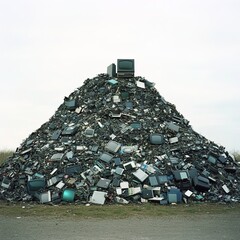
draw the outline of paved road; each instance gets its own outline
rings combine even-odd
[[[240,240],[240,214],[236,213],[237,214],[227,214],[205,215],[185,217],[178,216],[174,217],[142,218],[132,218],[116,220],[82,219],[67,219],[35,218],[27,217],[17,218],[0,216],[0,239],[5,240],[84,240],[114,240],[112,239],[121,240],[152,240],[156,239],[167,240],[216,240]]]

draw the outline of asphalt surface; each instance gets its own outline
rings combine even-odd
[[[205,214],[200,216],[196,215],[186,217],[180,216],[163,217],[115,219],[104,220],[98,219],[57,219],[40,217],[42,218],[22,217],[10,217],[0,216],[0,239],[5,240],[71,240],[94,239],[103,240],[121,240],[125,239],[134,240],[151,240],[155,239],[172,240],[209,240],[220,240],[224,239],[229,240],[240,240],[240,213],[234,214],[221,214],[211,215]]]

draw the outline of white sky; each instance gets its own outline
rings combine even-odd
[[[225,146],[228,151],[240,151],[240,40],[240,0],[234,0],[94,0],[0,0],[0,114],[0,149],[14,149],[20,145],[22,141],[49,119],[67,96],[82,84],[85,79],[94,77],[100,73],[106,72],[106,67],[120,58],[134,58],[136,74],[156,83],[156,87],[160,94],[168,101],[176,105],[178,111],[185,116],[196,131],[218,144]]]

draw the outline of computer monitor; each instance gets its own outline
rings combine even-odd
[[[27,186],[28,191],[30,194],[37,191],[44,189],[46,185],[46,182],[44,178],[40,178],[42,179],[33,179],[28,181]]]
[[[120,77],[126,78],[130,77],[134,77],[134,70],[135,72],[134,65],[134,59],[118,59],[117,62],[117,76]]]
[[[65,189],[62,194],[62,200],[68,202],[73,202],[75,197],[75,190],[73,189]]]

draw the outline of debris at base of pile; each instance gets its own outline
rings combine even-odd
[[[111,77],[107,74],[99,74],[96,78],[86,80],[83,85],[68,96],[50,119],[28,137],[15,152],[0,168],[0,199],[12,201],[37,201],[41,203],[51,203],[69,202],[101,204],[116,203],[125,204],[143,202],[156,202],[160,204],[166,204],[196,201],[225,202],[240,202],[240,175],[239,166],[232,155],[227,152],[224,147],[218,145],[202,136],[193,130],[188,121],[177,111],[175,106],[164,99],[157,91],[152,83],[141,77]]]

